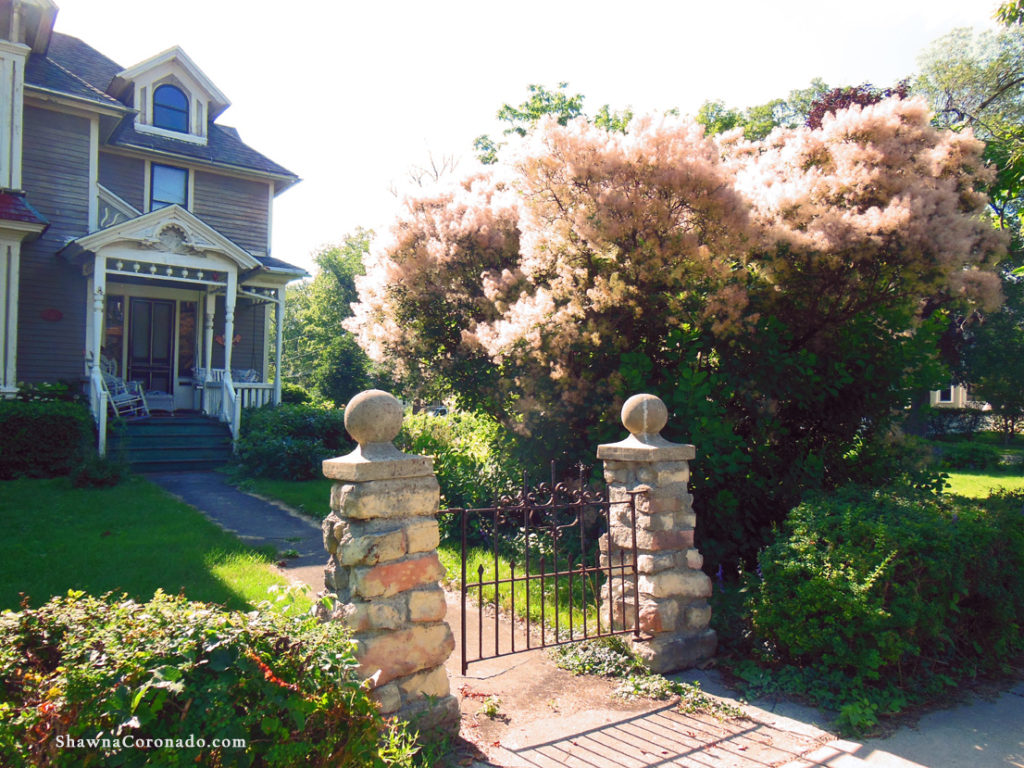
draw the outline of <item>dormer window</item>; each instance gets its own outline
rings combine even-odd
[[[180,89],[173,85],[164,84],[157,87],[153,95],[153,125],[159,128],[184,133],[189,133],[189,100],[186,94]]]
[[[207,145],[208,127],[231,103],[180,48],[175,47],[120,72],[111,81],[107,92],[136,109],[134,127],[137,132],[202,145]]]

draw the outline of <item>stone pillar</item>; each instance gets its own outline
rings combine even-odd
[[[325,570],[326,595],[333,597],[331,609],[321,608],[323,617],[344,622],[354,632],[361,675],[373,679],[373,696],[385,715],[394,715],[423,729],[441,728],[457,732],[459,724],[458,700],[451,694],[444,664],[454,649],[454,636],[445,620],[445,595],[438,582],[445,574],[437,554],[439,489],[430,458],[402,453],[392,443],[401,428],[403,409],[396,397],[377,389],[358,393],[346,406],[345,427],[359,445],[351,454],[322,462],[324,475],[334,481],[331,497],[331,512],[323,522],[324,540],[330,557]]]
[[[665,404],[655,395],[637,394],[625,401],[620,417],[630,436],[621,442],[599,446],[597,456],[603,461],[610,502],[627,502],[631,492],[644,491],[636,497],[636,531],[641,640],[634,640],[634,649],[655,672],[666,673],[685,669],[712,657],[716,646],[716,633],[708,627],[711,612],[707,600],[712,591],[711,579],[701,570],[703,558],[693,545],[696,517],[692,509],[692,496],[688,493],[689,461],[695,457],[694,445],[671,443],[659,435],[669,417]],[[612,598],[616,620],[633,627],[636,597],[632,583],[627,580],[622,587],[618,581],[609,596],[607,588],[602,595],[603,599]],[[610,538],[615,548],[632,546],[633,531],[629,504],[621,503],[612,507]],[[623,596],[627,610],[622,610]]]

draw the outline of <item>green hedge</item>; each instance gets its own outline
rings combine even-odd
[[[288,619],[272,612],[237,613],[159,593],[147,604],[108,595],[98,599],[77,592],[50,601],[40,608],[0,614],[0,765],[47,766],[111,765],[126,766],[336,766],[362,768],[393,763],[381,757],[377,737],[382,721],[356,673],[352,639],[338,622],[319,623],[310,617]],[[130,747],[143,739],[182,740],[173,749]],[[214,739],[245,739],[246,747],[213,747]],[[93,747],[72,748],[97,735],[110,741]]]
[[[995,446],[974,442],[964,442],[962,443],[949,443],[939,444],[940,460],[941,466],[946,469],[971,470],[991,470],[999,468],[1002,463],[1001,453]]]
[[[85,460],[95,442],[94,424],[87,407],[79,403],[57,400],[0,400],[0,480],[18,477],[50,477],[66,475]]]
[[[244,411],[236,457],[241,473],[248,476],[298,480],[304,480],[322,477],[321,463],[324,459],[350,452],[354,447],[344,428],[344,410],[329,407],[294,403],[283,403],[277,407],[269,406]]]
[[[895,712],[919,697],[933,695],[961,675],[996,668],[1024,648],[1024,494],[1001,494],[978,505],[906,491],[883,491],[852,487],[802,503],[788,516],[783,533],[759,557],[760,578],[750,575],[748,608],[755,648],[762,660],[779,666],[778,675],[792,687],[841,712],[841,724],[852,730],[870,726],[880,714]]]

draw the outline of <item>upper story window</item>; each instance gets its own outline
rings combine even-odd
[[[189,133],[189,100],[187,95],[180,89],[173,85],[164,84],[156,88],[153,94],[153,125],[158,128],[185,133]]]
[[[154,163],[151,167],[151,184],[150,211],[175,204],[187,209],[188,197],[188,170],[169,166],[159,165]]]

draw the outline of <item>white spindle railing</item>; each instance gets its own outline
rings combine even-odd
[[[90,409],[97,424],[98,434],[98,454],[103,457],[106,453],[107,424],[108,410],[107,396],[103,386],[102,374],[98,365],[92,365],[90,372]]]

